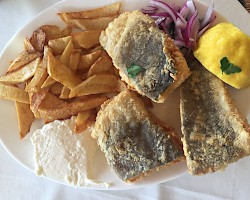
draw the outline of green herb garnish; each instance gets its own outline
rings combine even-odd
[[[128,76],[131,78],[135,78],[135,76],[139,74],[139,73],[142,69],[140,66],[134,65],[129,66],[131,67],[127,67]]]
[[[241,72],[241,69],[237,66],[232,63],[231,64],[227,57],[225,57],[220,60],[220,61],[222,73],[223,75],[223,72],[227,74],[228,75],[233,73],[237,73]]]

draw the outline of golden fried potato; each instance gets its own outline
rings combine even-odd
[[[48,109],[55,107],[58,107],[63,105],[66,104],[64,101],[62,101],[57,97],[46,90],[42,90],[42,91],[35,93],[31,93],[30,96],[30,107],[36,118],[41,118],[40,112],[38,111],[39,107],[42,107]]]
[[[98,30],[102,29],[103,30],[107,28],[109,23],[113,21],[114,19],[118,17],[118,15],[113,15],[115,16],[104,17],[89,19],[88,18],[82,19],[69,19],[67,22],[67,24],[75,28],[79,28],[85,31],[86,30]]]
[[[38,67],[41,61],[41,59],[40,58],[36,58],[36,59],[32,61],[23,67],[18,69],[18,70],[1,77],[0,78],[0,82],[4,83],[15,84],[21,83],[31,78],[35,74],[36,70]]]
[[[98,44],[99,44],[99,37],[101,33],[102,30],[88,30],[90,31],[85,31],[72,34],[74,40],[79,46],[87,49],[93,47]]]
[[[42,29],[38,28],[40,29],[35,30],[32,35],[30,39],[30,43],[36,51],[40,52],[41,54],[43,51],[43,49],[45,45],[46,41],[46,36],[45,32]]]
[[[90,68],[88,72],[88,75],[87,76],[89,77],[95,74],[104,74],[110,72],[112,72],[112,68],[113,64],[111,58],[107,56],[103,56],[99,58],[98,59]]]
[[[118,80],[116,76],[109,74],[96,74],[98,75],[94,75],[84,81],[76,87],[72,89],[69,96],[70,98],[78,96],[88,95],[92,94],[109,93],[116,91],[117,89]]]
[[[84,112],[79,112],[76,118],[74,130],[75,133],[80,133],[84,131],[89,127],[94,124],[96,117],[96,110],[94,109],[89,109],[91,110],[82,111]]]
[[[6,99],[14,101],[17,101],[23,103],[29,104],[29,97],[27,92],[17,87],[6,85],[5,85],[1,83],[0,84],[0,98]]]
[[[70,40],[63,52],[61,56],[60,55],[60,59],[61,63],[67,66],[69,66],[70,58],[74,49],[74,45],[72,41],[73,40]]]
[[[43,84],[48,76],[47,69],[47,60],[49,51],[51,54],[52,50],[47,46],[45,46],[44,49],[44,53],[43,58],[41,63],[38,67],[34,75],[34,76],[27,86],[25,88],[26,91],[29,92],[39,92],[37,91],[41,90]]]
[[[38,52],[31,52],[23,51],[23,52],[19,54],[17,58],[12,62],[8,69],[6,74],[12,73],[13,72],[28,64],[29,63],[39,57],[41,57],[42,54]]]
[[[15,102],[15,105],[17,113],[18,124],[19,128],[20,136],[21,139],[25,137],[30,130],[30,128],[35,118],[33,113],[30,109],[30,105],[25,103]]]
[[[74,49],[70,58],[69,66],[69,70],[70,69],[75,73],[77,69],[80,57],[81,50],[79,49]],[[61,92],[60,97],[62,99],[68,99],[69,97],[70,89],[64,86]]]
[[[100,56],[102,54],[102,50],[97,50],[97,51],[84,55],[82,55],[79,62],[78,69],[80,71],[86,72],[90,67]]]
[[[116,2],[118,3],[109,4],[111,5],[104,6],[100,8],[89,10],[77,12],[66,12],[58,13],[58,14],[61,18],[63,21],[67,22],[67,19],[77,19],[92,18],[96,18],[109,16],[118,15],[119,13],[120,8],[121,4],[120,2]]]
[[[27,38],[25,38],[24,41],[24,47],[25,51],[30,52],[35,52],[35,50],[31,43],[30,44],[30,40]]]
[[[52,84],[50,88],[49,89],[49,90],[52,94],[58,96],[56,95],[60,95],[64,86],[60,83],[59,82],[55,82],[57,83]]]
[[[91,109],[98,107],[105,102],[108,98],[103,96],[101,97],[90,97],[83,100],[71,102],[61,106],[54,108],[45,108],[41,106],[39,107],[39,111],[41,118],[45,119],[47,122],[52,121],[59,119],[66,119],[71,117],[72,116],[77,115],[79,112]]]
[[[67,37],[58,38],[53,40],[49,40],[48,42],[48,46],[52,49],[54,55],[61,55],[70,41],[72,40],[72,36],[65,36]]]
[[[82,82],[81,78],[77,75],[70,69],[66,66],[64,65],[51,54],[49,54],[48,57],[48,73],[50,77],[51,77],[62,84],[70,89],[72,89],[74,88]]]

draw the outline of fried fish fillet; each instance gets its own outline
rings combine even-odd
[[[124,81],[128,83],[128,85],[142,95],[147,97],[156,102],[163,103],[169,93],[170,93],[177,87],[190,75],[190,71],[188,67],[185,59],[179,49],[169,37],[156,27],[154,20],[138,11],[134,11],[132,12],[126,12],[122,14],[112,22],[111,22],[106,30],[102,32],[100,39],[100,43],[108,53],[112,59],[115,66],[119,71],[120,75]]]
[[[101,150],[104,152],[109,165],[114,172],[125,182],[131,182],[136,180],[153,170],[167,165],[171,165],[174,163],[184,159],[181,143],[177,137],[173,129],[159,125],[156,121],[146,109],[141,99],[130,91],[123,91],[117,96],[103,104],[98,114],[94,128],[92,133],[92,137],[96,138]]]
[[[250,154],[250,127],[248,124],[246,119],[238,111],[229,95],[229,93],[221,80],[205,69],[198,61],[195,61],[189,65],[190,67],[194,66],[191,77],[189,77],[181,87],[181,101],[180,105],[181,117],[181,126],[184,137],[182,138],[184,151],[186,157],[187,165],[191,174],[196,175],[200,175],[217,171],[218,170],[222,170],[230,164],[237,161],[237,160]]]

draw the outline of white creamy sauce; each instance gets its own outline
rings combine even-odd
[[[75,117],[70,118],[72,119],[60,121],[58,120],[45,125],[40,129],[36,130],[31,138],[31,141],[34,147],[35,151],[35,168],[37,175],[41,175],[52,179],[72,185],[76,187],[85,187],[89,186],[96,185],[103,187],[109,187],[109,184],[105,183],[101,183],[91,179],[91,166],[93,162],[94,157],[98,147],[96,142],[90,135],[91,131],[87,130],[80,134],[75,134],[73,130],[74,130]]]

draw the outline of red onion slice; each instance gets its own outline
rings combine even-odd
[[[177,46],[181,48],[185,47],[187,51],[185,52],[190,53],[196,46],[196,42],[199,37],[207,30],[211,27],[212,23],[216,17],[213,8],[214,4],[211,4],[208,8],[203,19],[200,22],[197,9],[194,0],[186,0],[185,4],[181,7],[174,5],[170,5],[166,3],[161,0],[151,0],[150,2],[151,6],[149,6],[141,10],[143,11],[154,19],[157,26],[172,38],[175,42]],[[174,27],[172,26],[171,22],[174,22]]]
[[[175,9],[174,11],[173,8],[167,4],[158,0],[151,0],[150,2],[152,5],[160,7],[170,15],[175,22],[176,20],[177,13],[176,15]]]

